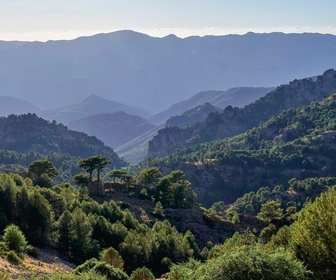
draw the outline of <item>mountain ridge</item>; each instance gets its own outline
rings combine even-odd
[[[193,95],[188,99],[179,102],[173,105],[166,110],[151,116],[148,119],[149,121],[158,124],[167,121],[170,117],[183,114],[185,112],[197,106],[203,105],[203,104],[208,102],[215,107],[219,107],[223,109],[228,105],[237,106],[243,106],[248,104],[254,101],[258,98],[264,95],[274,89],[274,87],[235,87],[222,91],[216,90],[206,91],[202,91],[198,93]]]
[[[291,34],[275,33],[215,36],[179,38],[175,36],[156,38],[130,31],[121,31],[112,33],[103,34],[66,41],[30,42],[7,43],[0,51],[0,81],[3,94],[24,99],[28,99],[42,109],[62,107],[75,103],[92,93],[122,103],[130,101],[132,106],[137,106],[153,113],[159,112],[199,91],[211,89],[225,89],[238,86],[273,86],[297,78],[313,76],[335,65],[336,36],[309,33],[305,34]]]
[[[158,134],[149,143],[149,156],[163,156],[168,154],[179,148],[185,148],[194,144],[210,141],[219,138],[231,137],[258,125],[261,121],[265,121],[272,115],[279,113],[283,110],[306,105],[315,100],[320,100],[332,92],[336,87],[336,71],[333,69],[329,69],[316,78],[310,78],[295,80],[286,85],[282,85],[258,100],[242,108],[229,106],[219,113],[211,113],[205,121],[183,129],[182,128],[170,127],[159,130]]]
[[[39,112],[39,116],[50,121],[57,120],[55,121],[61,122],[67,125],[70,122],[87,117],[91,115],[103,113],[113,113],[123,111],[132,115],[137,114],[144,116],[146,116],[148,113],[140,109],[117,102],[103,98],[95,94],[91,94],[84,99],[78,103],[64,107],[56,109]]]

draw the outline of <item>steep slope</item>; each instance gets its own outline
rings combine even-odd
[[[47,120],[51,121],[55,120],[62,123],[67,124],[70,122],[87,117],[91,115],[102,113],[112,113],[122,111],[132,114],[144,116],[149,114],[140,109],[117,102],[102,98],[97,95],[90,95],[79,103],[73,105],[51,110],[46,110],[39,113],[39,116]]]
[[[207,89],[226,89],[239,86],[271,86],[284,83],[295,78],[310,77],[336,65],[336,36],[316,34],[289,34],[277,33],[261,34],[249,33],[242,35],[191,37],[182,39],[172,35],[162,38],[156,38],[130,31],[121,31],[108,34],[103,34],[66,41],[61,41],[9,43],[0,49],[0,73],[1,95],[8,95],[30,100],[40,108],[47,109],[62,107],[72,104],[93,93],[108,99],[138,107],[157,113],[180,101],[191,97],[194,93]]]
[[[90,137],[86,134],[70,130],[62,124],[58,124],[54,122],[51,123],[43,119],[38,117],[34,114],[27,114],[18,116],[12,115],[0,118],[0,149],[5,150],[16,151],[20,153],[27,153],[34,152],[46,155],[54,153],[65,154],[74,157],[81,157],[83,158],[95,155],[101,155],[105,156],[112,161],[114,165],[120,167],[126,164],[123,160],[119,158],[115,152],[109,147],[105,146],[103,142],[94,137]]]
[[[22,100],[14,97],[6,96],[0,96],[0,116],[6,116],[12,114],[37,113],[41,110],[35,106],[35,105],[28,101]]]
[[[150,131],[124,144],[116,149],[117,153],[126,159],[129,163],[137,163],[145,159],[148,155],[148,143],[156,135],[158,131],[166,126],[172,126],[177,125],[176,121],[184,126],[195,124],[196,122],[204,120],[210,112],[214,112],[220,110],[214,107],[224,108],[223,106],[231,105],[242,106],[256,100],[258,97],[263,96],[275,88],[261,88],[241,87],[239,88],[234,88],[224,91],[207,91],[201,92],[186,100],[174,105],[169,109],[148,118],[149,121],[158,124],[158,126]],[[169,118],[166,123],[162,122]],[[205,103],[211,104],[213,105],[205,105]]]
[[[164,122],[173,116],[179,115],[193,108],[204,104],[208,102],[212,105],[223,109],[230,105],[239,107],[250,104],[259,98],[272,91],[275,87],[239,87],[235,88],[231,88],[227,90],[223,91],[203,91],[198,93],[194,95],[188,99],[173,105],[168,109],[164,111],[154,115],[148,118],[149,122],[158,123]]]
[[[170,117],[167,121],[165,125],[168,126],[172,126],[185,127],[193,125],[197,123],[198,122],[204,121],[210,113],[213,113],[221,111],[220,109],[214,106],[209,103],[205,103],[205,104],[197,106],[185,112],[181,115]]]
[[[72,129],[78,131],[84,132],[90,135],[96,136],[97,138],[102,140],[105,144],[111,147],[115,148],[128,142],[134,138],[143,134],[155,127],[155,126],[149,123],[144,119],[137,116],[130,115],[122,111],[121,112],[109,113],[105,113],[93,115],[87,117],[76,121],[69,122],[68,126]]]
[[[279,86],[273,91],[251,104],[241,108],[229,106],[222,112],[210,114],[206,120],[191,127],[184,128],[170,127],[162,129],[158,133],[149,143],[149,156],[163,156],[168,154],[179,148],[184,148],[196,144],[236,135],[256,126],[262,121],[266,121],[269,117],[287,109],[306,105],[315,100],[320,100],[331,93],[336,87],[336,72],[332,69],[325,71],[322,75],[315,78],[308,78],[299,80],[295,80],[286,85]]]
[[[336,146],[335,142],[336,136],[336,92],[320,102],[313,102],[307,106],[294,109],[289,109],[274,116],[256,128],[234,137],[192,146],[187,149],[178,151],[159,162],[160,168],[166,171],[176,167],[184,170],[198,193],[198,197],[203,204],[209,206],[214,202],[220,200],[230,203],[234,201],[240,196],[251,191],[255,191],[264,186],[274,187],[281,184],[286,188],[290,179],[295,178],[301,180],[313,177],[331,177],[335,175],[336,167],[334,159],[336,155]]]
[[[118,153],[118,155],[122,157],[128,162],[134,164],[138,163],[146,158],[148,154],[148,142],[156,135],[157,135],[158,130],[163,128],[163,124],[162,126],[155,127],[147,132],[118,147],[114,150]]]

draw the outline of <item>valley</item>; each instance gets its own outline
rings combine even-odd
[[[336,204],[336,72],[333,67],[334,35],[273,33],[179,38],[175,36],[156,38],[128,30],[65,41],[8,43],[0,44],[0,61],[11,66],[8,73],[0,66],[1,103],[0,134],[0,279],[56,279],[131,279],[223,279],[224,275],[230,275],[231,279],[241,279],[250,273],[256,279],[329,279],[334,276],[336,260],[334,255]],[[328,51],[314,55],[317,39]],[[23,70],[30,72],[26,79],[21,79]],[[26,55],[40,50],[35,58]]]

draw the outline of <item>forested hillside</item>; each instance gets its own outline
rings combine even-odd
[[[0,148],[3,149],[16,151],[25,153],[32,152],[48,153],[52,152],[68,154],[75,157],[86,157],[95,154],[101,154],[110,157],[115,161],[116,166],[121,166],[123,163],[116,155],[111,148],[105,146],[102,141],[99,140],[95,137],[90,137],[83,133],[70,130],[62,124],[54,122],[50,122],[38,117],[34,114],[28,114],[24,115],[12,115],[0,118]]]
[[[174,126],[163,129],[171,133],[163,140],[167,143],[186,141],[186,147],[161,158],[149,157],[139,164],[129,165],[99,139],[69,129],[61,123],[47,121],[33,114],[0,117],[0,231],[2,235],[0,242],[0,280],[19,277],[12,271],[13,266],[20,268],[20,279],[45,280],[91,280],[188,279],[230,280],[235,279],[286,279],[311,280],[333,279],[336,272],[335,244],[336,190],[336,70],[327,70],[322,76],[294,81],[277,88],[259,100],[242,108],[227,107],[223,111],[212,113],[202,122],[183,128]],[[31,258],[41,267],[48,267],[49,271],[32,272]],[[55,255],[45,266],[45,252]],[[185,113],[183,117],[190,118],[200,107]],[[65,270],[58,270],[62,263],[69,264]],[[107,118],[104,125],[110,125],[112,121]]]
[[[286,85],[279,86],[273,91],[249,105],[240,108],[229,106],[222,112],[210,114],[204,122],[185,128],[170,127],[162,129],[159,132],[149,143],[149,155],[154,157],[167,155],[178,148],[185,148],[194,144],[206,142],[227,137],[231,137],[259,125],[260,122],[265,121],[271,116],[279,113],[284,110],[306,105],[315,100],[318,101],[329,95],[336,87],[336,71],[332,70],[328,70],[322,75],[315,78],[308,78],[299,80],[295,80]]]
[[[105,146],[103,142],[92,136],[90,137],[86,134],[70,130],[61,123],[50,122],[38,117],[34,114],[26,114],[22,115],[12,115],[0,118],[0,156],[1,160],[0,169],[7,172],[22,172],[32,161],[40,159],[48,159],[53,162],[59,171],[59,176],[55,179],[58,181],[66,180],[67,181],[71,180],[72,176],[79,172],[77,164],[79,158],[83,158],[94,155],[101,155],[106,157],[111,161],[114,166],[118,168],[126,165],[126,162],[115,153],[112,148]]]
[[[281,185],[287,190],[289,180],[293,178],[302,179],[317,177],[334,176],[336,168],[334,160],[336,153],[335,136],[336,124],[335,119],[336,93],[319,102],[313,102],[308,106],[285,110],[279,114],[274,116],[259,126],[244,133],[231,138],[218,140],[193,146],[183,150],[179,150],[167,157],[160,160],[159,164],[163,170],[179,168],[185,171],[187,176],[196,188],[200,201],[207,205],[219,200],[232,203],[239,196],[251,191],[257,191],[260,187]]]

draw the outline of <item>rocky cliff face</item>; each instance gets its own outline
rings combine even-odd
[[[168,127],[162,129],[158,131],[158,135],[153,138],[153,140],[149,141],[149,156],[164,156],[174,151],[178,148],[183,146],[183,144],[187,142],[193,135],[193,127],[189,127],[184,129],[177,127]]]
[[[273,91],[253,103],[242,108],[237,108],[229,106],[222,112],[210,114],[204,122],[184,129],[172,128],[171,127],[160,130],[158,134],[149,143],[149,155],[155,157],[165,156],[178,148],[185,148],[194,144],[201,143],[223,138],[234,136],[256,126],[262,121],[266,121],[269,117],[289,108],[294,108],[306,105],[313,101],[317,101],[321,100],[332,92],[336,87],[336,71],[332,69],[325,71],[321,76],[310,78],[295,80],[286,85],[282,85],[278,87]]]

